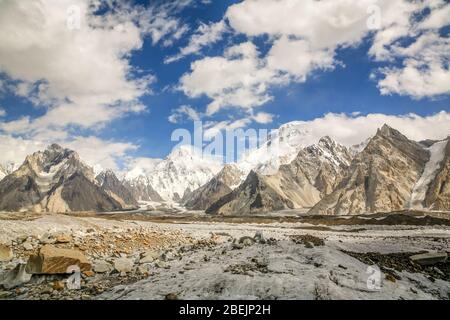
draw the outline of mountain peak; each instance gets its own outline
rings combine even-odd
[[[379,129],[378,130],[377,134],[380,134],[386,136],[391,136],[393,134],[399,133],[399,132],[388,125],[386,124],[385,124]]]
[[[64,148],[60,146],[60,145],[56,143],[52,143],[52,144],[48,146],[46,150],[49,150],[60,151],[64,150]]]
[[[185,157],[192,157],[198,155],[199,155],[199,151],[194,148],[193,146],[189,145],[181,145],[172,151],[167,158],[170,159],[177,159]]]

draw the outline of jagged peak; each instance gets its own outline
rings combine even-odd
[[[412,141],[409,139],[399,131],[393,128],[386,124],[385,124],[380,128],[378,129],[376,134],[374,138],[382,136],[383,137],[389,139],[399,140],[406,141]]]
[[[322,143],[335,143],[335,142],[330,136],[326,135],[319,139],[319,144]]]
[[[61,151],[66,150],[63,147],[56,143],[53,143],[47,147],[46,150],[55,151]]]
[[[377,134],[380,134],[386,136],[391,136],[389,135],[400,133],[400,132],[395,129],[391,127],[385,123],[382,127],[378,129]]]

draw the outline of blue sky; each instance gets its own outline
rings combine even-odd
[[[194,1],[185,0],[171,2],[139,1],[132,5],[116,4],[111,8],[106,1],[98,11],[81,11],[81,19],[110,14],[113,24],[130,23],[120,35],[84,25],[79,31],[82,45],[77,46],[77,31],[59,32],[55,41],[46,38],[54,30],[36,30],[33,40],[44,46],[28,66],[23,66],[34,52],[20,45],[26,43],[27,21],[1,19],[0,27],[15,27],[20,43],[13,42],[4,31],[0,36],[0,104],[1,111],[0,127],[2,150],[11,150],[11,143],[25,143],[22,149],[26,152],[54,140],[73,147],[81,147],[91,162],[104,161],[103,166],[120,166],[136,157],[160,158],[166,156],[174,145],[170,140],[171,133],[178,128],[193,129],[192,119],[181,112],[175,122],[168,119],[181,106],[188,106],[209,126],[243,120],[243,128],[276,128],[287,122],[300,120],[308,123],[327,114],[346,114],[349,118],[378,114],[396,117],[413,113],[432,124],[431,116],[444,111],[436,130],[430,133],[431,137],[441,136],[450,111],[448,17],[441,16],[450,9],[446,2],[425,2],[413,8],[404,1],[380,1],[381,21],[377,29],[369,30],[361,21],[369,17],[366,9],[374,1],[367,0],[366,7],[356,4],[352,7],[324,4],[319,17],[309,17],[316,14],[314,1],[305,0],[304,7],[298,7],[291,1]],[[196,34],[208,36],[209,26],[222,22],[227,30],[219,32],[218,39],[205,41],[194,52],[170,63],[164,61],[190,45]],[[0,3],[0,12],[22,14],[30,19],[38,12],[32,6],[20,8],[11,1]],[[200,69],[226,65],[237,64],[223,80],[217,72],[209,90],[205,89],[212,75],[202,73]],[[88,9],[90,0],[69,1],[53,9],[50,1],[42,0],[42,10],[53,10],[67,14],[67,7],[74,3]],[[332,29],[324,21],[348,15],[355,24]],[[72,89],[72,80],[86,69],[87,74],[78,83],[91,79],[93,87]],[[78,60],[76,50],[89,48],[92,34],[94,53],[106,52],[104,56],[84,55]],[[247,83],[240,84],[247,74],[239,74],[241,62],[253,72]],[[68,52],[74,57],[67,61],[61,58],[61,70],[56,70],[53,62]],[[111,69],[97,67],[104,58],[112,58]],[[1,161],[24,156],[19,152],[9,152]],[[66,107],[55,117],[48,117],[51,110],[61,106]],[[389,31],[400,33],[393,39],[386,39],[382,36]],[[207,114],[208,105],[216,101],[220,107]],[[92,108],[82,114],[76,112],[87,102]],[[95,150],[89,150],[89,138],[96,139]],[[58,124],[58,115],[65,116],[64,125]],[[144,90],[135,81],[148,81]],[[292,16],[280,17],[282,12],[292,12]],[[95,155],[96,151],[105,153],[105,159]],[[297,29],[293,19],[302,20]],[[225,53],[234,47],[239,53]],[[111,41],[98,44],[109,36]],[[109,91],[114,97],[103,98]],[[414,77],[414,70],[424,73]],[[203,31],[197,31],[200,25],[206,26]],[[91,116],[94,121],[82,122]],[[237,91],[243,89],[244,99]],[[212,56],[223,60],[211,61]],[[66,71],[71,78],[63,78]],[[257,101],[265,97],[270,101]],[[413,44],[420,49],[414,52]],[[40,83],[49,85],[42,89]]]

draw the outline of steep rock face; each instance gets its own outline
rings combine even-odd
[[[369,212],[384,212],[400,210],[406,207],[415,184],[421,176],[425,166],[429,159],[429,152],[423,148],[420,144],[410,140],[396,130],[384,125],[370,141],[363,151],[354,158],[345,176],[332,193],[326,196],[309,211],[313,214],[361,214]]]
[[[64,212],[77,211],[80,206],[85,210],[96,210],[101,207],[107,210],[121,209],[120,205],[109,196],[96,184],[93,171],[81,161],[77,153],[71,150],[62,148],[54,144],[42,152],[37,152],[27,157],[19,169],[4,178],[0,183],[0,210],[13,211],[21,211],[25,210],[55,212]],[[77,203],[78,199],[87,200],[82,204]],[[103,202],[112,204],[106,207]]]
[[[131,180],[124,180],[123,183],[126,188],[130,191],[134,199],[138,201],[149,201],[162,202],[163,200],[162,198],[151,185],[148,178],[143,175],[141,175]]]
[[[288,199],[286,199],[279,195],[266,180],[266,177],[253,171],[251,171],[244,182],[240,186],[230,193],[221,198],[209,207],[205,212],[209,214],[229,215],[252,214],[266,212],[269,210],[281,210],[287,207],[294,207],[293,203]]]
[[[182,200],[182,202],[186,208],[194,210],[205,210],[215,202],[232,191],[236,186],[240,184],[242,180],[243,173],[235,164],[228,164],[223,167],[223,169],[207,183],[194,191],[186,193]]]
[[[446,145],[444,151],[444,155],[443,159],[440,163],[439,168],[434,178],[430,184],[427,192],[425,198],[424,203],[425,207],[434,210],[450,210],[450,138],[446,138]]]
[[[61,194],[62,198],[68,205],[71,211],[88,211],[92,210],[100,212],[105,211],[112,211],[122,209],[122,207],[119,202],[112,197],[98,186],[90,182],[85,176],[78,172],[70,177],[64,184]]]
[[[139,206],[137,202],[133,196],[131,191],[125,187],[121,181],[117,177],[114,172],[110,170],[106,170],[97,175],[96,180],[99,184],[102,189],[104,190],[112,197],[121,204],[122,207],[127,208],[131,208]]]
[[[348,168],[352,159],[352,156],[349,150],[344,146],[339,144],[331,139],[331,138],[327,136],[322,138],[321,138],[317,144],[309,146],[301,150],[290,165],[295,173],[296,175],[303,174],[314,187],[320,191],[322,196],[330,194],[342,177],[343,172]]]
[[[348,150],[328,137],[323,137],[317,144],[309,146],[301,150],[290,164],[280,166],[276,174],[263,175],[254,171],[232,196],[227,196],[215,203],[207,211],[211,213],[228,214],[246,214],[245,210],[260,212],[268,212],[282,209],[309,208],[315,205],[323,195],[328,194],[337,183],[342,173],[348,166],[351,160],[351,156]],[[252,207],[247,203],[255,203]],[[244,194],[237,194],[243,190]],[[232,202],[228,204],[223,201]],[[257,202],[261,206],[256,206]]]

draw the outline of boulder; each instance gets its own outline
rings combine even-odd
[[[30,257],[27,263],[27,272],[33,274],[61,274],[72,273],[68,269],[69,267],[78,266],[81,272],[91,270],[91,265],[82,252],[77,250],[67,249],[63,249],[48,245],[46,245],[40,249],[39,253]]]
[[[25,264],[18,264],[14,269],[1,275],[0,278],[0,285],[4,287],[4,288],[8,290],[19,286],[30,281],[32,276],[31,274],[27,273]]]
[[[153,250],[149,250],[141,254],[141,258],[139,262],[142,264],[149,263],[150,263],[160,258],[159,252]]]
[[[12,260],[14,256],[12,251],[10,247],[2,244],[0,244],[0,262],[6,262]]]
[[[93,270],[98,273],[105,273],[110,271],[111,269],[111,264],[106,261],[102,260],[99,260],[95,262],[93,266]]]
[[[266,240],[264,236],[263,235],[262,231],[257,231],[255,234],[254,239],[257,243],[264,244],[266,243]]]
[[[246,246],[250,246],[254,244],[255,242],[256,241],[252,238],[247,236],[245,236],[241,237],[238,241],[238,243],[243,245]]]
[[[31,242],[27,241],[22,244],[24,245],[22,245],[25,250],[30,251],[34,249],[33,244]]]
[[[71,235],[69,234],[60,234],[58,235],[57,235],[56,239],[56,243],[68,243],[72,242],[73,239]]]
[[[46,233],[42,235],[39,240],[42,244],[52,244],[56,242],[56,239],[50,234]]]
[[[114,265],[115,270],[121,273],[127,273],[132,271],[133,267],[134,264],[132,260],[127,258],[119,258],[115,260]]]
[[[439,253],[427,253],[410,256],[410,260],[414,263],[416,263],[423,266],[432,265],[437,263],[441,263],[446,262],[447,258],[447,253],[443,252]]]

